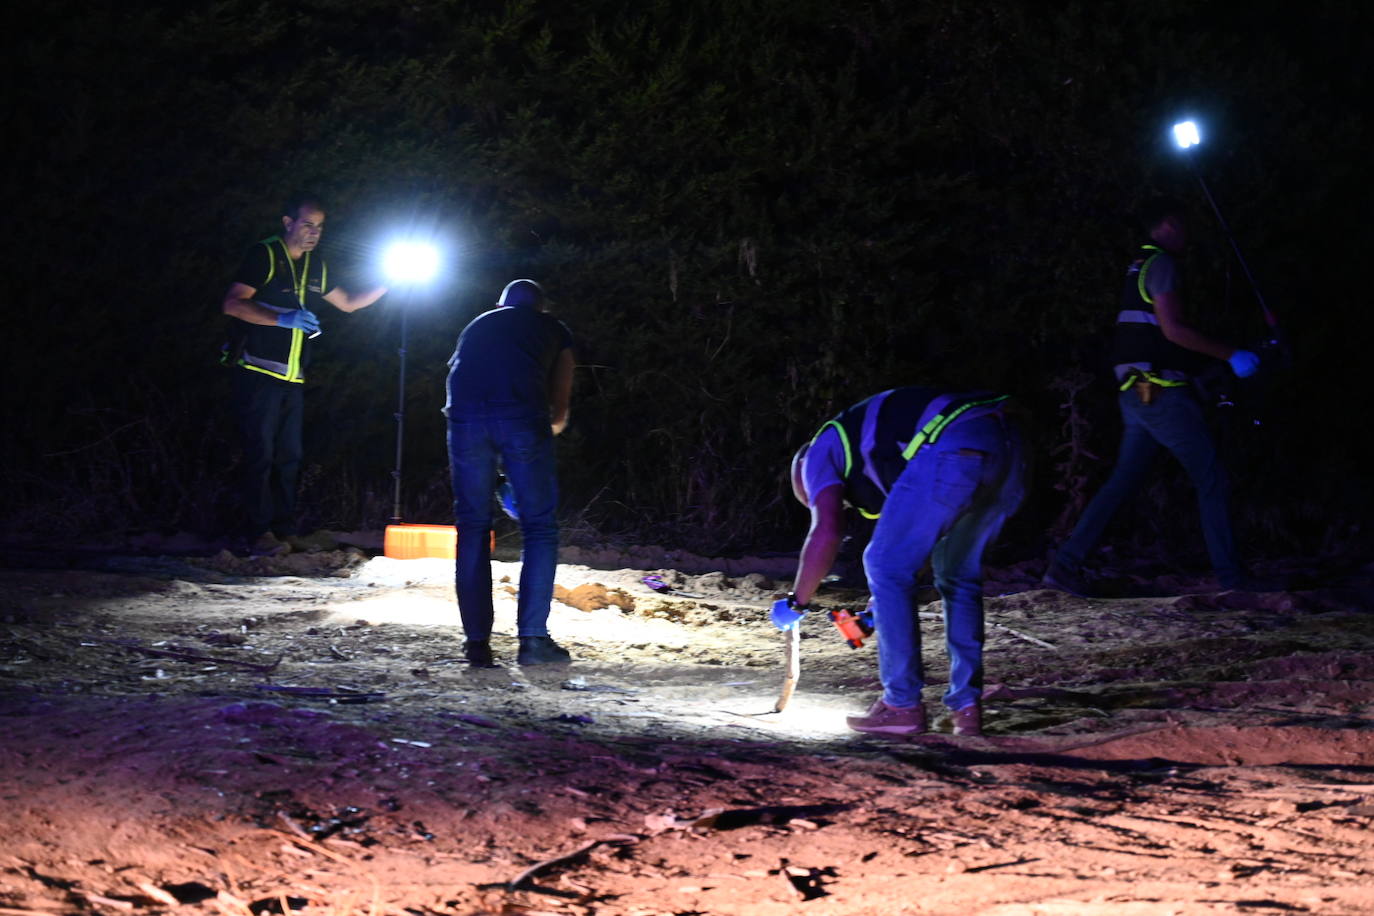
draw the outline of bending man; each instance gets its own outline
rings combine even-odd
[[[505,286],[495,308],[476,317],[460,334],[447,379],[448,443],[457,534],[456,591],[465,637],[464,651],[472,666],[494,666],[490,642],[493,614],[489,540],[498,460],[510,485],[522,535],[521,569],[517,605],[518,662],[521,666],[570,661],[570,654],[550,637],[547,628],[557,560],[557,488],[553,439],[568,423],[574,365],[569,328],[545,312],[546,299],[540,285],[523,278]]]
[[[1006,397],[982,393],[949,393],[930,388],[908,387],[881,392],[851,407],[826,423],[794,456],[791,471],[794,494],[811,512],[810,527],[801,552],[792,594],[774,605],[773,622],[781,628],[795,626],[836,558],[843,534],[843,511],[847,505],[878,521],[863,558],[872,600],[882,694],[864,715],[847,718],[850,728],[862,732],[907,735],[926,731],[927,721],[921,698],[923,678],[918,608],[915,602],[919,574],[929,560],[943,603],[951,679],[944,695],[955,735],[980,735],[984,629],[982,583],[982,552],[1023,499],[1025,464],[1021,433],[1003,410]]]

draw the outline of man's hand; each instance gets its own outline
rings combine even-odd
[[[320,330],[320,326],[317,316],[312,312],[306,309],[293,309],[278,314],[276,322],[278,326],[302,331],[308,334],[312,334]]]
[[[555,435],[561,434],[567,426],[570,414],[570,401],[575,365],[575,361],[571,348],[565,348],[560,351],[550,372],[548,395],[550,410],[551,431]]]
[[[1239,378],[1248,378],[1256,373],[1260,365],[1260,358],[1256,353],[1246,350],[1236,350],[1227,360],[1234,374]]]
[[[785,631],[796,628],[807,610],[805,606],[797,605],[792,595],[774,601],[770,616],[772,623],[780,630]]]

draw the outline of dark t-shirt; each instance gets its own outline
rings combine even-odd
[[[281,242],[274,238],[264,243],[255,244],[248,250],[233,277],[234,281],[255,288],[255,300],[280,309],[306,308],[318,313],[324,301],[325,261],[318,252],[308,252],[295,262],[290,261]],[[304,302],[297,296],[303,292]]]
[[[233,276],[233,280],[255,289],[254,300],[278,312],[294,310],[303,307],[317,313],[325,301],[327,270],[323,257],[317,252],[308,252],[295,262],[291,261],[279,237],[272,237],[250,247]],[[311,343],[308,336],[299,331],[281,327],[252,324],[237,318],[231,318],[226,360],[233,364],[254,366],[270,375],[292,382],[301,382],[311,357]]]
[[[528,307],[499,307],[477,316],[461,333],[455,351],[448,364],[447,395],[444,414],[452,420],[466,416],[511,417],[548,416],[549,407],[549,384],[551,371],[561,351],[572,347],[572,334],[560,320]]]

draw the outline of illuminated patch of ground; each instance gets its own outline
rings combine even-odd
[[[699,558],[636,555],[637,567],[582,553],[559,569],[558,584],[577,605],[557,604],[550,626],[576,659],[569,668],[515,668],[513,558],[495,566],[498,670],[471,670],[463,663],[449,562],[373,560],[347,550],[268,561],[126,558],[98,570],[0,570],[0,831],[0,913],[412,913],[738,914],[826,913],[1218,913],[1269,910],[1345,914],[1374,911],[1374,664],[1367,649],[1374,631],[1365,580],[1271,595],[1212,594],[1194,582],[1170,596],[1090,602],[1037,588],[1026,569],[995,570],[989,581],[987,736],[955,740],[937,710],[944,672],[938,602],[923,606],[935,733],[900,742],[857,737],[842,722],[875,695],[873,646],[851,651],[818,613],[804,622],[802,683],[785,712],[772,713],[781,683],[781,641],[766,619],[767,602],[788,576],[786,560],[702,572]],[[863,593],[830,590],[826,602],[855,605]]]

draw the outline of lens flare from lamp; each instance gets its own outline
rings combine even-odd
[[[383,259],[383,269],[389,281],[399,284],[421,284],[429,281],[437,274],[439,266],[439,253],[433,245],[421,242],[397,242],[386,248]]]
[[[1188,120],[1175,124],[1173,130],[1175,141],[1180,149],[1186,150],[1193,146],[1200,144],[1200,134],[1195,121]]]

